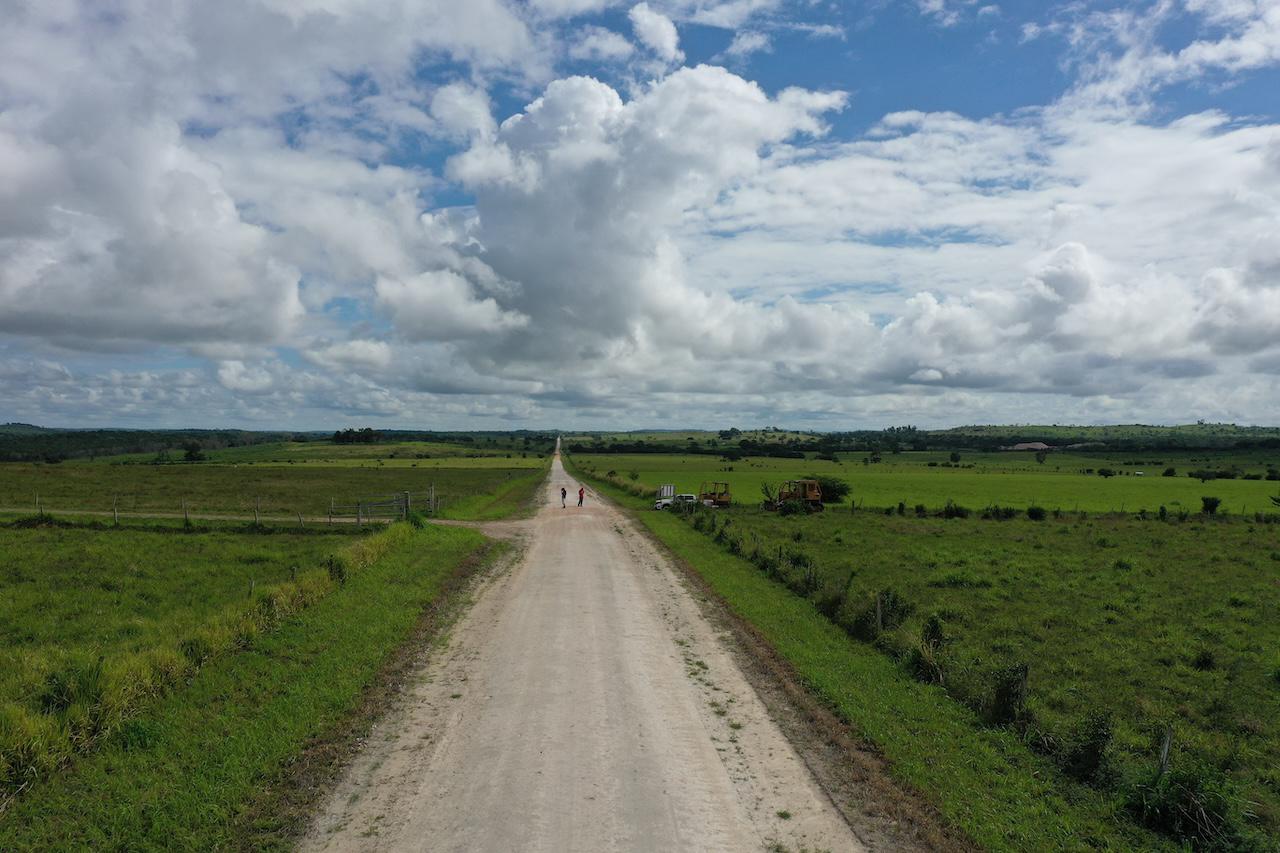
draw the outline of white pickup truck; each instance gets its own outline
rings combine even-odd
[[[676,494],[671,496],[658,498],[654,504],[654,510],[664,510],[676,506],[693,505],[698,503],[697,496],[690,494]]]

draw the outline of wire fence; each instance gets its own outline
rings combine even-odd
[[[331,524],[337,521],[353,521],[360,523],[408,519],[411,513],[437,517],[444,509],[445,505],[482,492],[471,490],[445,497],[432,482],[426,489],[342,500],[331,497],[327,509],[319,512],[273,507],[264,510],[262,498],[254,498],[251,507],[232,510],[222,505],[213,510],[197,498],[193,503],[184,497],[174,498],[171,506],[157,505],[153,499],[146,508],[138,507],[138,495],[125,496],[113,495],[108,509],[82,506],[50,506],[49,501],[37,492],[34,496],[35,514],[42,516],[56,513],[66,515],[86,514],[111,516],[118,524],[122,515],[133,517],[183,517],[188,523],[194,518],[210,519],[246,517],[251,515],[254,522],[296,517],[299,525],[326,519]],[[5,511],[17,511],[18,506]]]
[[[330,523],[335,519],[354,519],[358,523],[377,520],[407,519],[411,512],[417,512],[430,516],[437,516],[444,506],[444,498],[436,492],[433,484],[427,491],[415,492],[407,491],[386,495],[358,498],[355,502],[339,504],[335,500],[331,500],[328,512]]]

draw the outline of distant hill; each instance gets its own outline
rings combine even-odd
[[[58,432],[59,430],[22,423],[6,423],[0,425],[0,435],[33,435],[54,432]]]

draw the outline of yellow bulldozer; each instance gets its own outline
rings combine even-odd
[[[824,508],[821,487],[818,481],[813,479],[804,479],[800,480],[790,480],[784,483],[771,498],[766,498],[762,506],[768,510],[776,511],[785,503],[792,501],[798,501],[804,503],[808,512],[821,512]]]
[[[728,482],[703,482],[700,487],[698,498],[701,503],[707,506],[720,507],[727,507],[731,505],[731,494]]]

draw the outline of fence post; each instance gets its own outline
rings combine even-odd
[[[189,513],[185,496],[182,500],[182,508],[184,516],[184,524],[188,525],[190,524]]]
[[[1172,732],[1172,728],[1166,728],[1164,733],[1160,750],[1158,774],[1157,778],[1161,778],[1167,772],[1169,763],[1169,755],[1171,746]]]
[[[255,502],[254,515],[255,519],[254,523],[256,527],[260,524],[260,497],[255,497]]]
[[[357,514],[357,524],[360,525],[363,523],[362,518],[362,505],[358,499],[356,504]]]
[[[411,495],[409,491],[405,491],[403,494],[403,517],[405,521],[409,518],[411,507]]]
[[[331,527],[333,522],[334,499],[331,497],[328,513],[328,523]]]
[[[303,517],[300,511],[298,513],[298,519],[299,527],[301,530],[304,526]]]
[[[118,513],[118,495],[113,497],[113,516],[114,524],[118,526],[119,522]]]

